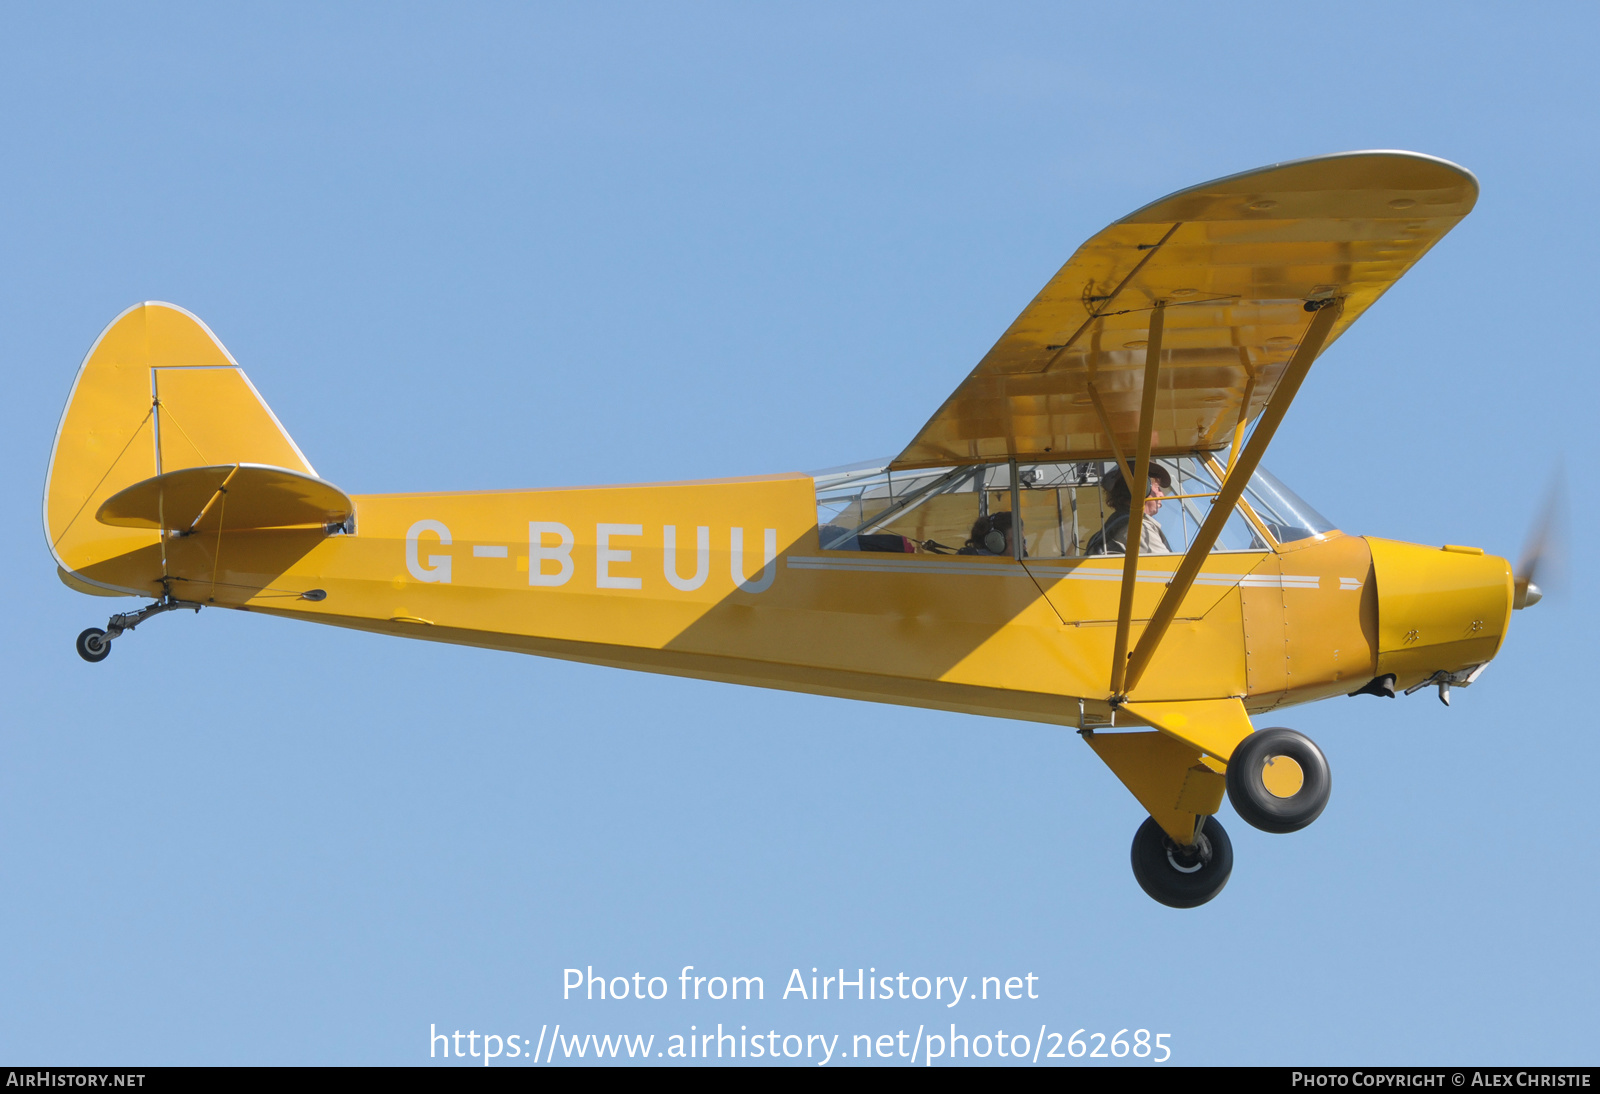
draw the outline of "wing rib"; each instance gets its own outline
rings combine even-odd
[[[1112,291],[1099,301],[1099,305],[1065,342],[1052,348],[1054,352],[1038,371],[1047,373],[1061,355],[1071,348],[1090,326],[1109,312],[1121,293],[1138,275],[1172,237],[1182,225],[1181,221],[1173,224],[1155,244],[1140,245],[1146,252]]]

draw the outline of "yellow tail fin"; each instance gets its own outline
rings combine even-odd
[[[162,567],[153,564],[162,535],[159,530],[110,525],[95,518],[104,501],[138,482],[185,468],[247,463],[279,468],[315,478],[316,473],[228,352],[199,318],[174,305],[149,301],[126,310],[106,328],[84,359],[57,432],[44,493],[44,520],[47,539],[66,583],[80,591],[160,596]]]

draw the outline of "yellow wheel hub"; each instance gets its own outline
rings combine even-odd
[[[1262,771],[1262,782],[1269,793],[1278,798],[1289,798],[1299,793],[1304,784],[1304,773],[1300,765],[1293,759],[1287,756],[1278,756],[1267,759]]]

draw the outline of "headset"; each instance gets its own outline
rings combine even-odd
[[[1007,548],[1005,530],[995,527],[995,523],[1004,518],[1008,528],[1010,524],[1010,514],[1008,511],[995,514],[985,519],[990,528],[982,535],[980,542],[982,546],[993,555],[1002,555],[1007,553]]]

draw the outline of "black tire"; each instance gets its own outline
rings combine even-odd
[[[96,663],[104,660],[110,654],[111,642],[106,637],[106,632],[98,628],[89,628],[80,633],[76,641],[76,648],[79,656],[87,662]]]
[[[1151,898],[1168,907],[1191,908],[1207,903],[1220,893],[1229,879],[1233,863],[1231,841],[1215,817],[1206,817],[1195,846],[1188,854],[1174,842],[1152,818],[1147,818],[1134,835],[1131,855],[1133,872],[1140,886]]]
[[[1252,733],[1236,748],[1227,765],[1226,784],[1230,802],[1241,818],[1257,829],[1275,833],[1293,832],[1308,826],[1324,811],[1331,792],[1331,775],[1326,757],[1309,738],[1291,729],[1271,728]],[[1268,762],[1281,757],[1291,759],[1299,766],[1302,777],[1300,789],[1290,796],[1280,797],[1267,787],[1264,776]]]

